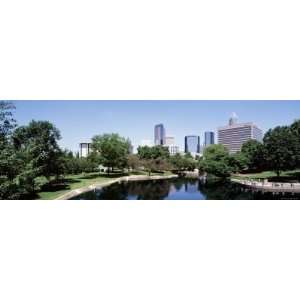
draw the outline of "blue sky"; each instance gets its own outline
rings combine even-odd
[[[135,147],[144,139],[153,139],[154,124],[161,123],[165,125],[167,135],[174,135],[177,143],[183,151],[184,135],[200,135],[202,145],[204,137],[204,131],[216,131],[217,127],[226,125],[232,112],[236,112],[239,118],[239,122],[254,122],[264,131],[276,126],[289,124],[300,117],[300,101],[188,101],[184,100],[178,101],[57,101],[13,101],[16,107],[15,116],[19,125],[25,125],[31,120],[47,120],[55,124],[62,134],[60,145],[73,151],[78,151],[78,144],[83,141],[88,141],[96,134],[116,132],[125,137],[129,137]]]

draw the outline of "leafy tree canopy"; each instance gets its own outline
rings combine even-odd
[[[296,160],[296,154],[293,150],[293,145],[294,138],[291,131],[289,126],[278,126],[273,129],[270,129],[265,135],[263,140],[265,148],[266,154],[266,159],[269,169],[273,170],[277,173],[278,177],[282,171],[292,169]]]
[[[12,111],[15,109],[14,105],[10,102],[4,101],[0,101],[0,143],[7,139],[8,137],[12,132],[12,131],[16,126],[16,121],[14,120]]]
[[[115,133],[111,134],[96,135],[92,138],[92,142],[93,156],[97,158],[99,162],[104,166],[110,168],[120,168],[122,169],[127,166],[127,157],[130,153],[132,147],[130,141],[122,137]]]
[[[200,161],[200,166],[199,166],[201,170],[210,174],[223,178],[229,177],[231,173],[233,170],[232,166],[230,164],[230,159],[228,151],[223,145],[219,144],[215,145],[212,145],[205,148],[203,156],[203,160]]]
[[[265,167],[266,166],[265,161],[265,148],[263,144],[255,140],[249,140],[243,144],[241,149],[241,153],[244,154],[245,160],[246,165],[249,170],[254,171],[262,171]]]
[[[162,158],[166,159],[169,158],[170,155],[168,149],[169,148],[159,145],[151,147],[147,146],[139,146],[137,150],[138,152],[138,156],[142,159],[155,159]]]
[[[37,176],[44,176],[48,178],[52,175],[58,175],[58,173],[62,171],[61,168],[62,161],[60,159],[62,155],[62,152],[57,143],[61,136],[59,130],[54,125],[47,121],[31,121],[28,126],[22,126],[16,129],[13,135],[13,142],[15,149],[23,159],[25,165],[25,169],[28,168]]]

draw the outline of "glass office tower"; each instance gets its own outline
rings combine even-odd
[[[213,145],[215,142],[214,136],[214,132],[208,131],[206,132],[205,133],[205,140],[204,145],[205,147],[211,145]]]
[[[185,136],[185,153],[192,153],[190,154],[200,153],[200,137],[198,136]]]
[[[157,145],[165,145],[166,141],[166,136],[165,129],[163,124],[156,124],[154,128],[154,144]]]

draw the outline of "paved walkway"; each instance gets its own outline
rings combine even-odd
[[[244,179],[246,180],[240,179],[231,179],[232,182],[235,182],[252,189],[267,191],[274,192],[285,192],[296,193],[300,193],[300,183],[285,183],[275,182],[259,181]]]

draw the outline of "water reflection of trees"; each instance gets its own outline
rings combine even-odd
[[[272,199],[282,199],[282,195],[278,195],[270,193],[271,192],[264,193],[260,191],[256,191],[249,189],[243,187],[237,184],[233,183],[229,181],[225,181],[221,182],[215,182],[211,183],[201,184],[201,189],[206,195],[208,200],[249,200]]]
[[[198,199],[198,192],[205,196],[206,199],[226,200],[231,199],[253,200],[260,199],[280,199],[284,198],[289,199],[295,199],[299,198],[299,195],[278,194],[264,193],[247,189],[237,184],[232,183],[229,181],[211,181],[203,182],[197,179],[177,178],[170,180],[155,180],[117,183],[111,185],[98,190],[91,191],[80,195],[72,199],[75,199],[138,199],[167,199],[171,190],[173,195],[173,193],[182,195],[184,200],[184,193],[194,199]],[[176,195],[174,195],[174,199],[176,199]]]
[[[182,189],[184,182],[182,179],[176,178],[173,182],[172,184],[176,190],[176,191],[180,191]]]
[[[104,199],[111,200],[115,199],[120,200],[124,200],[128,199],[128,191],[125,184],[121,183],[116,183],[109,186],[102,188],[101,192],[99,194],[97,199],[106,200]]]
[[[150,181],[144,181],[128,182],[127,185],[128,193],[132,195],[136,195],[137,199],[140,200],[145,199],[143,200],[158,199],[164,199],[168,196],[171,185],[170,181],[168,180],[162,180],[152,181],[148,180]]]

